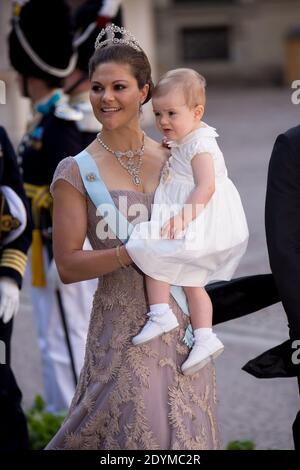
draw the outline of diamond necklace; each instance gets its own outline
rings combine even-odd
[[[99,132],[96,137],[98,142],[109,152],[115,155],[118,161],[123,168],[127,170],[127,171],[132,177],[133,183],[138,186],[141,182],[139,174],[142,163],[142,159],[144,155],[145,147],[144,140],[145,142],[145,134],[143,131],[142,141],[142,145],[140,149],[135,151],[133,150],[129,150],[124,152],[120,151],[116,151],[112,150],[109,146],[104,143],[101,138],[101,132]],[[138,156],[139,158],[137,163],[134,162],[134,156]],[[122,160],[124,157],[129,161],[125,162]]]

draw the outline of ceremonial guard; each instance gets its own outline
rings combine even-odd
[[[23,450],[28,448],[28,438],[26,420],[21,407],[22,396],[10,366],[10,345],[13,326],[13,319],[19,308],[19,299],[28,251],[31,241],[31,226],[29,212],[15,153],[4,128],[0,127],[0,417],[0,450]]]
[[[41,355],[47,407],[49,411],[58,412],[69,407],[83,362],[89,317],[96,280],[66,285],[60,283],[52,253],[52,199],[50,193],[50,186],[55,169],[60,160],[68,156],[77,154],[83,147],[82,135],[77,124],[83,117],[81,112],[77,111],[68,104],[68,98],[62,91],[63,81],[74,69],[78,57],[73,50],[69,9],[63,0],[30,0],[22,6],[16,3],[9,41],[10,62],[18,73],[22,94],[30,98],[33,108],[33,116],[19,148],[20,157],[26,194],[30,202],[34,226],[30,261],[31,273],[31,298],[38,331],[38,338]]]
[[[90,84],[88,66],[89,60],[93,53],[96,39],[101,29],[111,22],[120,26],[122,22],[121,6],[122,0],[87,0],[75,10],[72,21],[74,33],[73,45],[77,53],[77,61],[74,71],[65,79],[65,91],[69,96],[69,104],[76,110],[82,114],[82,119],[77,121],[77,125],[82,137],[82,149],[91,143],[99,131],[101,126],[95,117],[92,108],[89,97]]]

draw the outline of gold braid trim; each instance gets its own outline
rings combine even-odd
[[[26,183],[24,185],[26,195],[31,201],[32,214],[35,227],[32,234],[32,258],[31,262],[32,278],[32,286],[37,287],[46,287],[46,278],[44,266],[42,233],[40,225],[40,217],[41,209],[45,209],[52,210],[52,198],[49,192],[49,185],[39,186]]]
[[[0,267],[8,267],[14,269],[18,272],[19,272],[22,277],[24,276],[27,258],[27,257],[23,252],[16,249],[4,249],[4,250],[1,257],[0,263]]]

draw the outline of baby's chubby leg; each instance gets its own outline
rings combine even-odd
[[[146,276],[146,285],[150,310],[148,314],[149,319],[139,334],[132,338],[132,343],[135,345],[141,345],[174,329],[179,325],[176,317],[169,306],[170,284]]]
[[[168,283],[154,279],[148,276],[146,276],[146,287],[148,298],[149,304],[150,306],[156,304],[165,304],[169,305],[170,285]]]
[[[212,328],[212,304],[209,296],[204,288],[200,287],[183,287],[187,298],[189,311],[191,319],[191,323],[194,330],[201,328]]]
[[[181,368],[184,375],[190,375],[198,371],[208,363],[211,358],[215,358],[223,351],[224,347],[222,343],[212,331],[212,303],[205,289],[201,287],[185,287],[184,290],[187,297],[189,310],[194,336],[194,342],[193,347],[186,361],[183,363]]]

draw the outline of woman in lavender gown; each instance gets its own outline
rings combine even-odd
[[[48,445],[47,449],[216,449],[219,445],[216,412],[215,368],[212,361],[193,376],[184,376],[179,368],[188,356],[188,348],[182,340],[188,320],[172,296],[170,303],[179,323],[179,328],[137,348],[130,342],[143,326],[148,305],[143,274],[133,265],[125,246],[110,230],[103,231],[103,221],[85,188],[76,160],[69,156],[58,165],[51,188],[54,199],[54,251],[60,277],[66,283],[99,277],[99,285],[95,294],[86,347],[85,362],[70,410],[61,428]],[[168,157],[168,151],[144,134],[140,125],[140,109],[151,97],[151,69],[146,55],[131,37],[125,35],[124,43],[115,43],[111,40],[99,44],[90,62],[91,91],[90,96],[95,116],[103,126],[100,135],[86,149],[86,158],[92,158],[116,206],[133,225],[149,218],[155,190],[159,182],[161,171]],[[87,233],[94,251],[82,251],[82,245]],[[132,149],[133,157],[125,154]],[[94,179],[90,173],[87,178]]]

